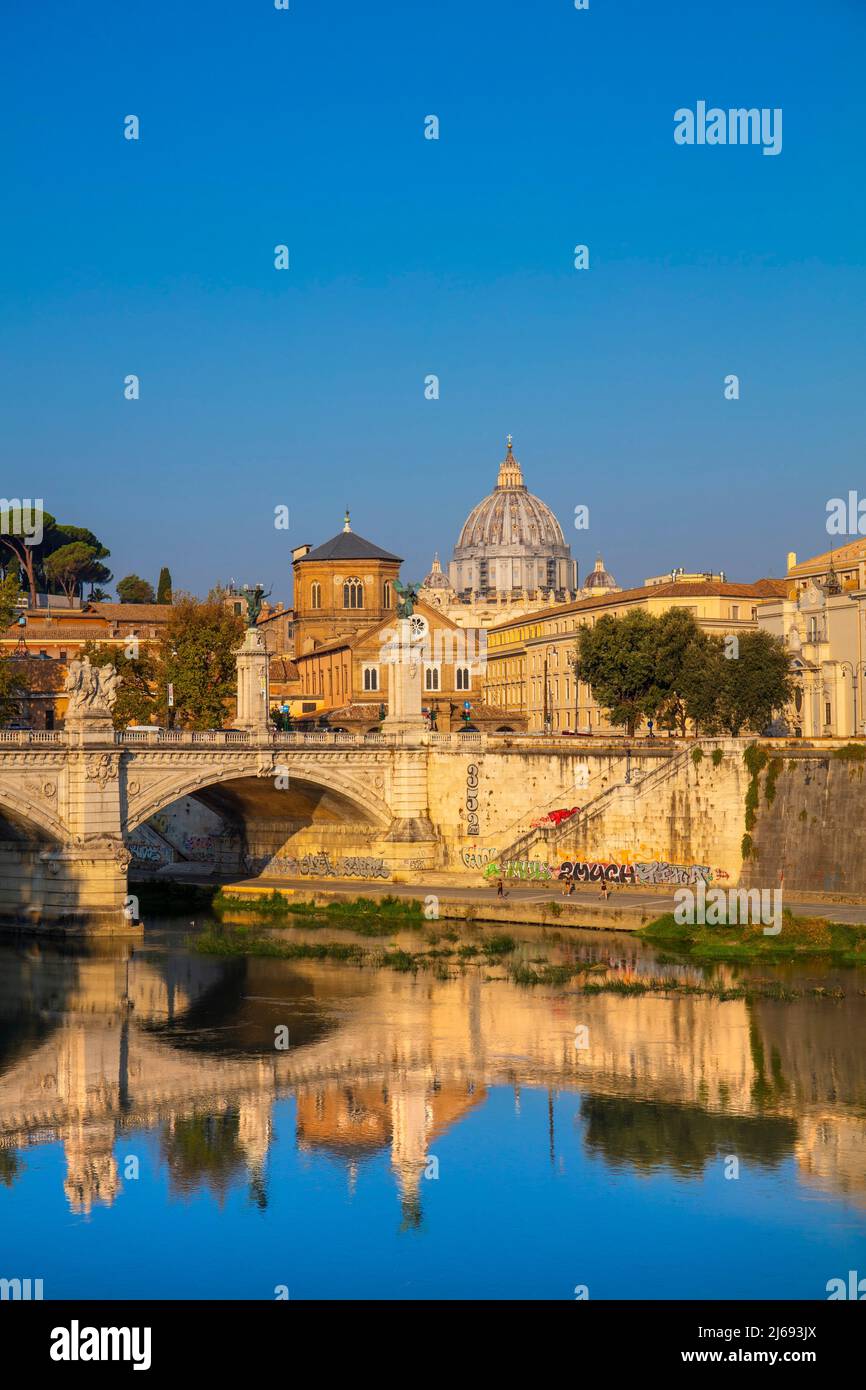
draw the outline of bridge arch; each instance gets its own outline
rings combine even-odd
[[[388,803],[373,788],[370,772],[360,769],[356,772],[335,761],[323,762],[310,757],[281,756],[283,750],[279,750],[266,766],[253,764],[198,769],[192,765],[147,778],[130,769],[128,773],[124,832],[128,834],[176,800],[231,783],[260,781],[264,787],[275,779],[281,766],[287,769],[290,789],[293,782],[315,788],[319,793],[331,794],[340,799],[362,821],[382,830],[389,828],[392,816]],[[139,790],[132,791],[137,783],[142,783]]]
[[[67,829],[54,811],[44,804],[41,798],[24,788],[20,790],[15,784],[8,781],[0,781],[0,820],[5,818],[11,821],[13,828],[24,832],[24,837],[35,832],[38,839],[64,843],[68,838]]]

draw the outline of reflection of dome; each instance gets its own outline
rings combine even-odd
[[[526,488],[520,464],[512,453],[512,439],[508,436],[506,457],[500,465],[495,489],[474,507],[462,528],[449,570],[452,585],[456,591],[476,590],[482,593],[521,590],[565,591],[575,587],[575,568],[559,522],[550,508]]]
[[[587,577],[583,586],[583,591],[598,594],[608,591],[618,591],[619,587],[615,579],[604,567],[602,558],[599,554],[596,559],[593,571]]]

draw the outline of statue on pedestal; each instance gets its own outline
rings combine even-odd
[[[108,663],[99,668],[93,667],[87,655],[81,660],[74,660],[69,663],[63,692],[68,696],[66,720],[91,720],[110,721],[113,707],[116,701],[120,678],[113,665]]]
[[[244,586],[242,590],[247,607],[247,618],[246,622],[247,628],[255,628],[262,610],[265,601],[271,594],[271,590],[265,592],[261,584],[257,584],[254,588],[248,585]]]

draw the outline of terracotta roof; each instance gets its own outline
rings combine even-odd
[[[490,630],[494,632],[539,619],[584,612],[652,599],[700,597],[710,596],[721,597],[767,598],[786,595],[789,585],[787,580],[765,578],[754,582],[702,581],[695,582],[677,581],[660,585],[642,586],[582,599],[566,604],[550,604],[493,626]]]
[[[829,551],[817,555],[799,563],[789,571],[789,578],[827,569],[832,565],[837,569],[866,558],[866,539],[859,538]]]
[[[269,679],[274,682],[288,683],[300,679],[297,667],[293,661],[279,657],[272,657],[269,663]]]
[[[136,620],[142,622],[167,621],[172,612],[172,605],[152,603],[130,603],[94,601],[88,604],[88,608],[111,620]]]

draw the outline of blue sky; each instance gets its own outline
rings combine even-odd
[[[441,0],[434,6],[386,0],[293,0],[287,13],[265,0],[150,0],[146,6],[9,1],[0,54],[2,141],[0,300],[2,493],[40,497],[60,519],[92,527],[111,548],[115,577],[170,565],[176,586],[203,592],[216,580],[262,581],[288,599],[290,547],[332,536],[348,503],[356,530],[406,558],[405,577],[421,578],[436,547],[446,560],[467,511],[491,486],[510,430],[529,485],[556,509],[584,574],[598,551],[624,585],[679,564],[745,578],[784,573],[785,553],[827,549],[826,500],[866,486],[864,474],[866,7],[862,0],[732,0],[724,5],[595,0],[580,13],[570,0]],[[783,151],[775,158],[754,147],[679,147],[673,142],[674,110],[697,104],[783,108]],[[590,506],[590,531],[571,529],[575,505]],[[589,244],[591,270],[573,270],[575,244]],[[273,270],[275,244],[290,246],[291,270]],[[126,374],[140,375],[141,400],[123,400]],[[724,400],[726,374],[740,375],[741,400]],[[123,118],[140,117],[140,141],[123,139]],[[440,140],[423,139],[425,115],[440,117]],[[275,506],[290,507],[290,531],[273,529]],[[440,376],[440,400],[424,400],[427,374]]]

